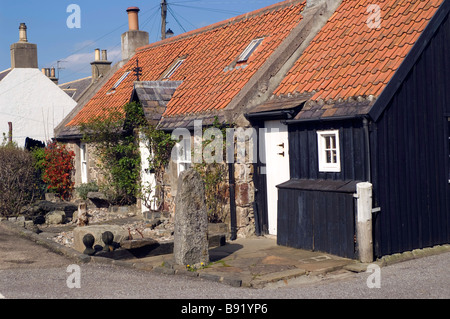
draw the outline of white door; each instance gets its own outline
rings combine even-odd
[[[264,135],[266,169],[267,191],[268,226],[269,235],[277,235],[277,217],[278,213],[277,209],[278,195],[278,190],[276,186],[290,179],[288,137],[288,131],[287,126],[278,121],[265,121],[265,127],[266,129]]]

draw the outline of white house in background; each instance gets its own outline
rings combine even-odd
[[[12,140],[17,143],[19,147],[24,147],[26,138],[47,142],[53,138],[54,129],[76,105],[75,101],[60,88],[51,79],[38,69],[37,54],[37,45],[29,43],[27,39],[27,27],[23,22],[19,28],[19,42],[11,44],[11,69],[1,72],[0,83],[0,138],[3,133],[9,138],[12,127]]]

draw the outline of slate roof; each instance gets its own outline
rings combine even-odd
[[[76,101],[78,101],[84,91],[91,85],[92,81],[92,76],[89,76],[84,78],[65,83],[57,85],[61,88],[61,89],[73,99]]]
[[[0,81],[5,77],[11,72],[11,69],[7,69],[3,71],[0,71]]]
[[[306,103],[301,112],[297,115],[296,119],[320,118],[362,114],[367,114],[376,99],[384,90],[444,0],[382,0],[374,2],[380,9],[380,28],[370,28],[368,22],[376,22],[370,18],[376,12],[368,10],[368,5],[367,1],[349,0],[343,0],[340,6],[314,39],[286,76],[274,93],[275,97],[295,96],[299,94],[313,93],[310,102]]]
[[[183,81],[168,104],[164,116],[164,120],[173,120],[171,125],[176,126],[180,123],[184,124],[200,115],[210,117],[215,111],[224,109],[249,81],[251,78],[302,19],[301,13],[306,4],[305,0],[289,0],[197,30],[155,43],[139,49],[135,56],[112,77],[68,124],[70,126],[78,125],[94,117],[103,116],[111,111],[123,111],[123,107],[130,99],[136,77],[133,73],[129,74],[115,90],[111,90],[121,77],[136,66],[136,59],[143,70],[140,81],[161,81],[170,68],[181,58],[186,59],[170,78],[171,81]],[[237,63],[238,58],[251,41],[261,37],[265,38],[246,62]]]
[[[144,111],[145,116],[149,123],[153,125],[157,125],[166,109],[167,105],[172,98],[176,90],[182,82],[180,81],[146,81],[142,82],[134,82],[134,95],[131,99],[140,101]]]

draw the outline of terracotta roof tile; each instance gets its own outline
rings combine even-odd
[[[130,74],[112,94],[106,94],[126,70],[131,70],[135,65],[137,57],[143,70],[141,81],[157,81],[177,59],[184,55],[188,55],[181,66],[175,71],[170,80],[183,82],[176,91],[168,105],[164,116],[167,117],[225,108],[286,37],[289,33],[302,19],[301,13],[305,5],[305,0],[289,0],[266,8],[172,38],[152,44],[138,50],[135,56],[111,78],[83,108],[68,125],[78,125],[95,116],[103,116],[111,110],[121,109],[129,100],[133,87],[134,75]],[[264,36],[264,40],[245,63],[235,65],[235,61],[251,41]]]
[[[316,91],[312,98],[313,100],[342,99],[359,96],[379,95],[388,83],[441,4],[444,0],[380,0],[375,3],[381,7],[381,28],[369,28],[367,22],[370,14],[367,10],[367,1],[343,0],[340,6],[311,43],[289,72],[274,93],[278,97],[296,92],[301,94]],[[306,109],[304,117],[310,117],[311,113]],[[321,116],[329,116],[332,110],[321,114]]]

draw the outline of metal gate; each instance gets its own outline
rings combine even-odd
[[[278,209],[278,232],[277,241],[279,245],[314,251],[319,251],[343,257],[356,259],[355,244],[355,201],[353,196],[356,186],[356,182],[319,181],[303,180],[292,180],[279,186]]]

